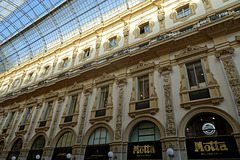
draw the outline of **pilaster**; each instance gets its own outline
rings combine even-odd
[[[233,95],[233,99],[237,108],[239,116],[240,114],[240,80],[237,69],[232,58],[233,52],[234,54],[234,49],[231,47],[229,47],[224,49],[216,51],[215,55],[218,59],[219,58],[223,65],[228,83],[231,89],[232,95]]]
[[[175,136],[176,134],[175,119],[173,106],[172,99],[172,94],[171,83],[170,74],[172,70],[172,67],[170,66],[164,66],[166,67],[161,67],[159,70],[160,73],[163,77],[163,83],[164,93],[165,105],[166,123],[166,128],[167,136]]]

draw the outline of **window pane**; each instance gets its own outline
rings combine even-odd
[[[150,122],[142,122],[140,123],[134,128],[130,137],[130,141],[133,142],[148,141],[152,141],[159,140],[160,138],[160,132],[158,128],[154,123]]]
[[[42,149],[43,149],[43,148],[45,145],[45,140],[44,136],[39,136],[34,142],[31,149],[33,150]]]
[[[49,102],[48,101],[47,107],[42,120],[47,120],[51,111],[52,105],[53,105],[53,101]]]
[[[56,146],[57,148],[62,147],[67,147],[72,146],[73,140],[73,134],[70,132],[65,132],[60,138],[58,141]]]
[[[32,108],[33,107],[28,107],[30,108],[27,108],[26,114],[22,122],[22,124],[26,124],[27,123],[30,116],[30,115]]]
[[[91,135],[88,142],[88,145],[92,145],[103,144],[107,144],[111,142],[111,138],[109,133],[107,129],[105,128],[99,128],[95,130]]]
[[[205,87],[206,86],[205,79],[202,67],[201,61],[199,60],[200,61],[196,61],[192,63],[186,64],[188,78],[189,84],[191,88],[193,87],[197,88],[201,87]]]
[[[195,73],[194,72],[194,68],[193,64],[189,64],[185,67],[187,67],[187,71],[189,83],[190,87],[195,86],[197,86],[196,81]]]
[[[10,125],[14,116],[15,112],[12,112],[10,115],[10,116],[4,128],[8,128]]]
[[[149,97],[149,79],[147,74],[146,76],[140,77],[138,77],[138,100],[142,100],[150,98]]]
[[[68,115],[72,115],[75,111],[77,100],[78,95],[74,95],[70,97],[72,98],[71,99],[69,108]]]
[[[107,107],[108,97],[109,87],[107,86],[108,87],[101,88],[100,99],[99,108],[102,108]]]

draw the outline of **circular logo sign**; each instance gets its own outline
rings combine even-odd
[[[207,135],[213,135],[215,132],[215,126],[211,123],[205,123],[202,127],[202,131]]]

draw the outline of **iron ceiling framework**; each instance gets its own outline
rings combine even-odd
[[[0,74],[20,64],[53,47],[60,44],[74,36],[78,35],[90,28],[105,21],[110,18],[136,5],[145,0],[14,0],[16,1],[8,0],[0,0]]]

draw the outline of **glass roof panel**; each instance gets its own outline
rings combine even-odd
[[[4,68],[5,71],[41,53],[82,32],[97,25],[145,0],[16,0],[12,1],[6,0],[1,0],[0,3],[0,57],[0,64],[6,64]],[[0,74],[4,71],[1,69]]]

